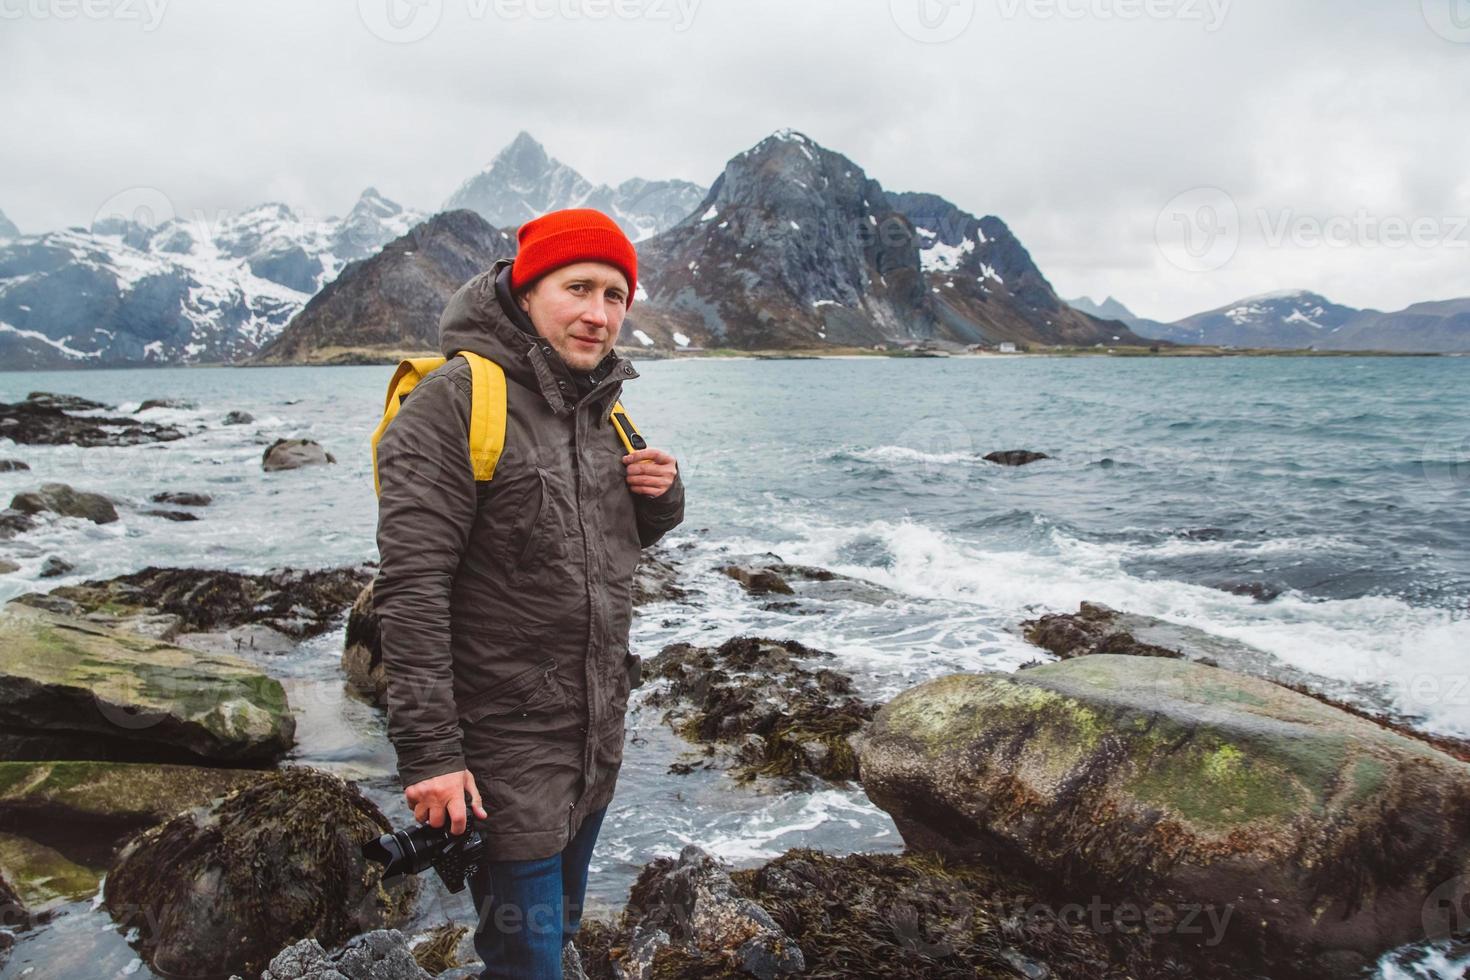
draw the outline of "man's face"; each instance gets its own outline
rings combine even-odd
[[[627,309],[628,283],[622,272],[611,265],[588,261],[563,266],[541,277],[517,301],[541,336],[549,342],[572,370],[586,372],[595,367],[614,346]]]

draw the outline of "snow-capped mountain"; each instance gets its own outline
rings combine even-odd
[[[1227,345],[1241,347],[1305,348],[1324,345],[1327,337],[1342,326],[1359,311],[1335,304],[1318,294],[1303,290],[1285,290],[1257,295],[1168,324],[1161,338],[1189,344]]]
[[[975,218],[934,194],[889,194],[853,161],[794,130],[783,129],[731,159],[693,215],[640,246],[640,299],[629,316],[651,338],[682,336],[704,343],[745,348],[870,344],[932,339],[968,343],[1005,340],[1092,343],[1132,334],[1079,313],[1062,304],[1023,248],[998,217]]]
[[[1470,298],[1416,303],[1403,310],[1386,313],[1369,309],[1360,310],[1333,303],[1311,291],[1287,290],[1253,296],[1167,324],[1137,316],[1111,296],[1101,305],[1084,296],[1067,302],[1074,307],[1092,315],[1122,321],[1141,336],[1187,344],[1264,348],[1441,353],[1470,351]]]
[[[350,264],[342,274],[322,289],[254,359],[256,363],[393,363],[406,354],[438,350],[438,316],[456,289],[500,257],[515,255],[516,241],[508,232],[494,228],[473,211],[460,209],[436,214],[388,244],[370,258]]]
[[[1141,335],[1188,344],[1253,348],[1418,352],[1433,353],[1470,351],[1470,298],[1417,303],[1395,313],[1347,307],[1308,290],[1286,290],[1256,295],[1167,324],[1136,317],[1126,321]]]
[[[592,184],[573,168],[549,156],[542,145],[523,130],[479,173],[465,181],[444,203],[442,210],[465,208],[478,212],[491,225],[513,231],[523,222],[552,210],[573,207],[596,208],[614,218],[633,241],[641,241],[674,225],[693,211],[705,195],[707,189],[686,181],[630,179],[614,187]]]
[[[20,233],[17,227],[0,210],[0,239],[6,239],[19,237]]]
[[[991,214],[978,218],[937,195],[924,193],[889,193],[888,198],[912,223],[920,244],[920,261],[933,305],[948,336],[967,343],[1010,341],[1024,343],[1079,345],[1140,342],[1127,328],[1111,325],[1077,311],[1061,300],[1017,237],[1001,219]]]
[[[367,188],[346,217],[310,222],[280,203],[267,203],[213,223],[176,217],[151,228],[115,216],[97,221],[91,229],[76,228],[17,238],[0,245],[0,366],[11,369],[232,361],[247,358],[278,333],[297,311],[348,263],[368,255],[412,226],[420,218]]]

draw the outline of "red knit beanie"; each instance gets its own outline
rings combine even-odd
[[[596,209],[574,208],[550,212],[525,223],[518,230],[518,250],[511,269],[511,288],[517,290],[556,268],[581,261],[604,262],[622,271],[628,282],[627,308],[631,306],[636,289],[637,258],[634,246],[613,219]]]

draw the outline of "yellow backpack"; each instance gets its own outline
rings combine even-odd
[[[471,369],[471,413],[467,447],[476,481],[490,481],[503,449],[506,423],[506,389],[503,369],[497,363],[465,349],[457,355],[465,358]],[[404,359],[398,366],[388,386],[384,414],[371,437],[372,458],[375,493],[382,494],[378,473],[378,443],[398,411],[401,402],[427,374],[446,363],[447,359],[440,356]],[[613,407],[614,429],[628,452],[646,448],[646,443],[618,401]]]

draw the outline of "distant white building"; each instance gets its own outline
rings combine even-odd
[[[1017,353],[1016,345],[1012,342],[1001,342],[998,347],[998,351],[1001,353]]]

